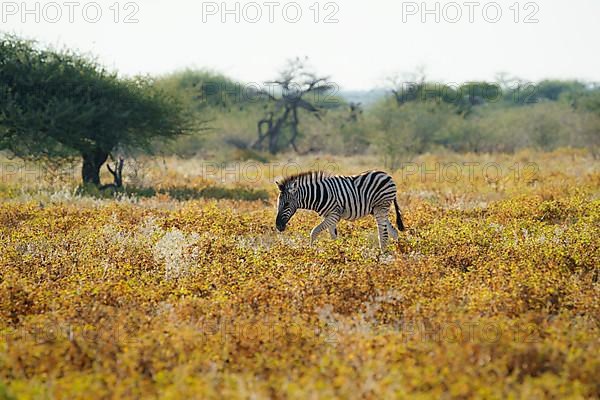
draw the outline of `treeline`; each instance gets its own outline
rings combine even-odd
[[[374,103],[366,106],[345,101],[336,91],[335,85],[331,85],[330,91],[311,96],[307,100],[320,107],[315,119],[309,116],[301,120],[296,148],[281,146],[277,151],[320,152],[349,155],[370,153],[383,155],[392,162],[407,155],[446,149],[458,152],[513,152],[524,147],[550,151],[559,147],[587,147],[597,153],[600,142],[600,87],[585,82],[548,80],[535,83],[523,82],[516,79],[496,82],[472,82],[458,86],[431,82],[421,78],[414,82],[406,82],[390,85],[387,94]],[[208,130],[202,134],[178,140],[170,150],[183,156],[201,153],[208,156],[218,155],[225,159],[257,156],[251,147],[258,134],[257,124],[266,114],[279,112],[276,102],[264,94],[265,87],[255,83],[243,84],[211,72],[186,70],[161,78],[159,83],[185,96],[195,109],[206,117]],[[299,113],[316,114],[303,109]],[[275,83],[272,90],[278,91]]]
[[[160,77],[123,78],[99,65],[95,60],[72,51],[43,48],[34,42],[0,33],[0,149],[11,156],[52,162],[73,158],[82,160],[82,182],[102,187],[121,185],[122,158],[144,151],[188,157],[197,156],[224,161],[252,158],[262,160],[279,153],[375,154],[384,157],[392,163],[409,155],[446,149],[458,152],[512,152],[525,147],[547,150],[568,146],[589,148],[597,155],[600,144],[600,87],[583,82],[571,81],[544,81],[531,85],[515,79],[501,79],[498,83],[472,82],[461,85],[439,84],[420,77],[412,82],[391,83],[383,97],[369,105],[345,101],[333,77],[316,74],[306,59],[292,59],[271,82],[240,83],[220,74],[206,71],[186,70]],[[100,170],[111,159],[114,184],[100,185]]]

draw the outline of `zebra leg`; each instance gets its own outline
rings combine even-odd
[[[329,227],[329,232],[332,239],[336,239],[337,237],[337,227],[334,225]]]
[[[378,232],[379,236],[379,243],[381,251],[385,250],[387,244],[388,236],[387,224],[389,224],[387,208],[386,210],[379,208],[375,210],[374,209],[373,214],[377,223]]]
[[[393,226],[389,219],[385,221],[387,222],[386,227],[388,231],[394,240],[397,240],[398,238],[398,232]]]
[[[326,229],[330,230],[335,229],[340,217],[336,214],[330,214],[318,225],[311,231],[310,238],[310,245],[312,246],[316,238],[320,232]]]

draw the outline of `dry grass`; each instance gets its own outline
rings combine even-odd
[[[337,242],[323,235],[315,248],[308,248],[308,233],[318,218],[306,212],[295,216],[284,235],[274,230],[275,177],[291,171],[290,162],[344,172],[384,167],[376,160],[331,158],[287,160],[276,166],[245,162],[223,170],[197,160],[148,160],[128,182],[139,187],[213,189],[265,191],[270,201],[199,198],[178,202],[168,189],[151,197],[128,194],[115,199],[78,195],[73,178],[50,182],[41,175],[27,181],[17,173],[2,175],[0,216],[0,398],[124,398],[147,397],[176,398],[452,398],[597,398],[600,394],[600,283],[600,164],[584,152],[563,150],[549,154],[526,152],[515,155],[425,155],[393,173],[408,229],[385,255],[378,254],[374,221],[341,222]],[[460,164],[461,180],[449,167],[451,161]],[[258,166],[258,179],[250,178],[248,165]],[[496,175],[489,163],[501,166],[504,173]]]

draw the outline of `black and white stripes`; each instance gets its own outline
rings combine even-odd
[[[359,175],[349,176],[331,176],[321,172],[309,172],[291,176],[278,184],[280,191],[278,202],[278,212],[276,220],[276,226],[279,231],[283,231],[287,223],[298,209],[314,210],[325,219],[311,231],[311,246],[319,233],[326,229],[330,232],[332,239],[337,237],[337,224],[341,219],[354,220],[369,215],[373,215],[377,221],[380,247],[384,250],[389,236],[397,238],[398,234],[388,219],[389,206],[394,202],[398,227],[402,232],[404,228],[396,197],[396,186],[391,177],[387,173],[380,171],[369,171]]]

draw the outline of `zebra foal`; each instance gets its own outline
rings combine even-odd
[[[303,209],[315,211],[325,219],[311,231],[310,238],[311,247],[320,232],[327,229],[334,240],[337,236],[337,224],[341,219],[354,220],[370,215],[374,216],[377,223],[379,238],[379,243],[381,250],[385,249],[389,235],[397,239],[398,233],[389,220],[388,215],[390,205],[394,202],[398,229],[403,232],[404,227],[396,196],[396,186],[390,175],[381,171],[369,171],[358,175],[348,176],[334,176],[318,171],[312,171],[291,176],[280,182],[276,182],[280,190],[277,208],[276,227],[280,232],[284,231],[288,222],[298,209]]]

